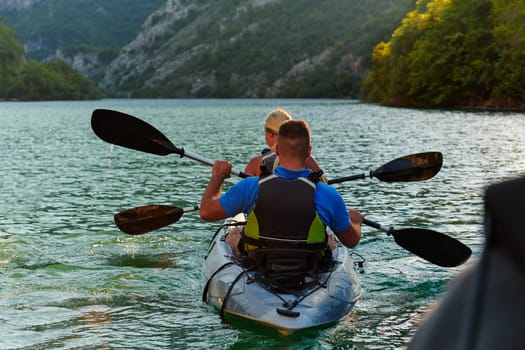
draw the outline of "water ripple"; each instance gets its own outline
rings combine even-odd
[[[427,310],[442,296],[452,278],[474,262],[483,247],[483,195],[487,185],[525,174],[525,119],[524,114],[394,109],[342,100],[106,100],[79,102],[27,103],[0,103],[0,143],[2,176],[0,210],[0,349],[80,348],[87,349],[121,348],[132,349],[214,348],[223,349],[403,349]],[[218,314],[201,304],[200,268],[215,226],[201,221],[197,213],[187,213],[176,223],[144,236],[128,236],[116,229],[112,215],[122,210],[148,204],[168,204],[183,207],[197,205],[210,173],[210,167],[179,156],[156,156],[112,146],[99,140],[90,129],[90,115],[94,108],[110,108],[133,114],[153,124],[178,146],[206,157],[228,159],[239,169],[263,147],[262,123],[266,114],[276,106],[289,110],[294,117],[307,119],[312,129],[313,153],[329,178],[361,174],[400,156],[425,151],[441,151],[445,159],[439,175],[422,183],[383,183],[375,178],[336,184],[348,205],[357,208],[373,220],[397,227],[421,227],[443,232],[468,244],[475,253],[466,265],[452,269],[439,268],[400,248],[389,235],[364,226],[362,242],[353,251],[364,258],[364,266],[359,269],[364,294],[352,314],[330,328],[299,333],[287,338],[265,329],[243,329],[221,322]],[[238,181],[236,177],[226,181],[225,189]]]

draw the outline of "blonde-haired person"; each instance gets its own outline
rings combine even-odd
[[[267,174],[271,174],[279,164],[279,158],[275,152],[275,147],[277,143],[279,127],[284,122],[292,119],[291,115],[283,109],[277,108],[268,114],[265,121],[265,140],[268,147],[262,150],[261,155],[252,158],[248,163],[244,171],[246,174],[254,176],[260,176],[263,171]],[[322,171],[316,160],[310,155],[306,161],[306,167],[317,173],[322,181],[326,182],[326,179],[322,175]]]
[[[262,181],[255,177],[248,177],[238,182],[225,193],[221,193],[224,179],[231,177],[231,163],[223,160],[215,160],[209,182],[202,196],[200,206],[200,217],[206,221],[216,221],[240,213],[248,213],[247,224],[242,233],[237,230],[231,232],[226,238],[235,255],[262,247],[285,248],[296,249],[300,247],[311,250],[330,259],[332,254],[326,254],[327,248],[334,249],[327,231],[327,227],[331,228],[342,244],[349,248],[356,246],[361,238],[361,227],[364,216],[356,210],[347,208],[341,195],[331,186],[311,178],[312,170],[306,167],[306,159],[311,155],[310,132],[308,124],[301,120],[291,120],[283,123],[279,130],[276,151],[281,159],[280,165],[275,169],[276,173]]]

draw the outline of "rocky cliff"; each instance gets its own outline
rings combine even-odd
[[[369,23],[374,21],[374,15],[392,12],[392,8],[398,9],[395,15],[399,20],[414,1],[406,1],[394,4],[389,0],[379,0],[371,4],[357,0],[347,1],[338,0],[291,2],[284,0],[191,1],[177,0],[167,0],[164,6],[150,16],[135,39],[124,47],[117,58],[107,68],[99,86],[113,93],[129,96],[150,97],[291,97],[323,94],[322,88],[329,97],[338,88],[344,96],[357,95],[359,82],[367,68],[364,55],[368,56],[377,40],[389,35],[398,21],[391,20],[392,26],[384,31],[360,32]],[[316,81],[324,79],[330,80],[324,89]],[[314,92],[312,85],[318,84],[318,88]]]
[[[371,51],[378,42],[388,39],[408,11],[413,8],[416,0],[377,0],[373,1],[351,0],[140,0],[122,0],[109,2],[104,0],[0,0],[0,14],[17,33],[25,46],[28,58],[46,62],[58,58],[97,82],[99,86],[115,96],[148,97],[357,97],[361,81],[369,67]]]

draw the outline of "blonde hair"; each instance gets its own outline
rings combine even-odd
[[[288,120],[292,120],[292,118],[288,112],[284,110],[279,108],[280,109],[276,109],[269,113],[266,119],[265,124],[265,128],[277,134],[279,130],[280,125],[284,122]]]

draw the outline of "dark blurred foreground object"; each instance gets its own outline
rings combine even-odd
[[[485,224],[486,244],[480,261],[454,281],[441,303],[422,324],[408,346],[408,350],[427,350],[440,349],[455,350],[500,349],[504,350],[525,349],[525,228],[524,224],[525,212],[525,176],[517,179],[489,186],[485,194]]]

